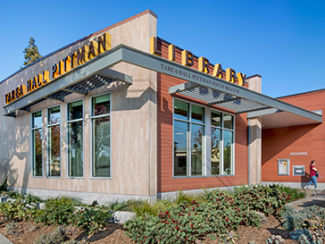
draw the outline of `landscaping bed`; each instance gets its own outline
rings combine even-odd
[[[45,201],[45,209],[38,210],[36,202],[42,200],[31,195],[23,196],[16,193],[16,201],[0,204],[0,232],[14,243],[33,243],[37,244],[54,243],[80,244],[87,243],[195,243],[247,243],[251,244],[266,243],[298,243],[297,239],[321,240],[325,239],[323,232],[325,209],[307,209],[307,212],[297,213],[292,209],[285,207],[286,203],[305,197],[305,192],[280,186],[265,187],[256,185],[252,188],[243,186],[235,188],[235,192],[206,191],[200,195],[191,195],[180,192],[174,200],[160,200],[154,203],[143,201],[114,202],[104,206],[99,206],[95,200],[90,207],[79,202],[82,208],[75,209],[76,201],[67,197],[53,198]],[[126,210],[134,212],[138,217],[128,220],[124,225],[108,223],[108,219],[112,221],[112,211]],[[310,229],[294,233],[295,229]],[[318,241],[314,244],[324,243]]]

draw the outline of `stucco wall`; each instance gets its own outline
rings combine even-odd
[[[157,142],[156,138],[157,130],[156,94],[157,78],[156,72],[151,71],[128,64],[121,63],[109,68],[128,74],[133,77],[133,83],[130,87],[121,82],[116,82],[93,91],[86,96],[75,94],[65,97],[65,102],[53,100],[47,100],[31,107],[31,112],[42,109],[43,115],[43,178],[31,178],[31,113],[23,111],[18,111],[16,118],[0,116],[0,133],[3,146],[0,149],[0,179],[1,183],[8,175],[9,184],[14,187],[22,188],[105,193],[145,196],[157,194]],[[149,53],[149,38],[157,35],[157,16],[150,11],[145,11],[117,24],[93,34],[77,43],[67,47],[36,63],[7,79],[0,86],[0,106],[4,107],[4,95],[21,84],[26,84],[26,81],[44,70],[51,70],[52,65],[78,49],[106,31],[112,35],[112,47],[122,43]],[[106,180],[90,179],[90,112],[90,96],[111,91],[111,125],[112,129],[111,154],[112,179]],[[66,174],[67,161],[66,126],[66,102],[82,97],[84,101],[84,179],[67,179]],[[62,171],[60,179],[47,178],[45,169],[47,161],[46,149],[46,120],[47,108],[56,104],[61,104],[61,163]]]

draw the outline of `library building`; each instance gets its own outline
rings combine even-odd
[[[100,203],[119,200],[168,198],[174,196],[180,191],[198,193],[204,189],[231,188],[240,185],[268,184],[279,183],[300,189],[310,181],[309,166],[312,159],[317,162],[316,166],[320,173],[325,172],[325,128],[322,122],[322,112],[325,108],[325,90],[310,91],[278,98],[272,98],[261,93],[262,77],[256,74],[246,74],[244,70],[238,70],[234,67],[223,67],[222,62],[213,64],[208,61],[213,57],[203,57],[175,43],[168,42],[168,37],[157,37],[158,15],[148,10],[82,38],[55,51],[16,72],[0,82],[1,105],[0,130],[2,145],[0,149],[0,184],[7,178],[9,189],[30,193],[44,198],[65,195],[81,198],[86,204],[96,200]],[[317,189],[325,189],[325,177],[319,180]]]

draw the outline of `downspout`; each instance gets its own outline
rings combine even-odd
[[[250,146],[251,142],[250,144],[251,138],[251,130],[250,126],[251,120],[249,117],[248,122],[248,186],[251,187],[251,177],[250,172],[251,170],[250,167],[251,169],[250,164]]]

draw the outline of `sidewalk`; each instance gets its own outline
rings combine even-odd
[[[14,244],[10,241],[0,233],[0,244]]]
[[[300,200],[287,204],[289,206],[295,209],[296,210],[302,210],[303,208],[315,205],[325,208],[325,190],[318,190],[315,196],[315,190],[309,189],[308,188],[306,198]]]

